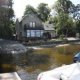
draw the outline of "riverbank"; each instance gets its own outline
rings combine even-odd
[[[31,42],[27,43],[29,42],[23,42],[22,44],[26,46],[27,48],[36,49],[49,48],[54,47],[59,45],[70,44],[80,44],[80,39],[76,38],[67,38],[67,41],[63,40],[54,39],[46,41],[40,40],[41,41]]]
[[[44,46],[49,47],[50,46],[51,47],[58,44],[64,44],[69,43],[80,42],[80,39],[79,38],[75,38],[72,37],[65,39],[62,40],[58,39],[53,39],[45,41],[43,40],[34,41],[26,42],[22,42],[22,44],[26,46],[31,46],[29,47],[34,46],[46,47]]]

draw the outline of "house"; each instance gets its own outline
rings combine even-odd
[[[42,22],[37,16],[38,15],[32,14],[27,14],[29,15],[25,15],[21,20],[20,22],[17,18],[16,23],[16,31],[17,39],[20,40],[28,41],[29,40],[41,39],[43,34],[44,30]]]
[[[38,15],[32,14],[27,14],[29,15],[25,15],[24,18],[23,16],[21,20],[18,20],[17,18],[16,23],[16,34],[17,40],[27,41],[32,40],[44,39],[45,37],[45,39],[48,38],[48,39],[53,38],[56,36],[56,32],[54,28],[53,24],[43,23],[42,22],[37,16]]]
[[[42,24],[44,25],[44,34],[47,35],[48,38],[53,38],[57,35],[55,30],[55,26],[54,28],[53,24],[46,23]]]

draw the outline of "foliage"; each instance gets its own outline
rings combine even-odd
[[[35,8],[30,5],[27,5],[25,10],[24,15],[35,13],[33,14],[37,14],[37,12]]]
[[[13,25],[13,19],[12,19],[14,15],[14,12],[12,8],[11,2],[12,0],[9,2],[11,3],[9,3],[6,5],[7,7],[0,6],[0,38],[10,38],[11,35],[12,37],[12,29],[11,25]],[[10,5],[11,5],[11,6],[10,7]]]
[[[25,11],[24,10],[24,15],[31,14],[35,14],[44,22],[48,20],[50,13],[50,7],[49,9],[48,4],[42,3],[40,3],[37,8],[36,10],[33,6],[29,5],[27,5]]]
[[[62,35],[62,34],[66,36],[74,36],[75,34],[75,28],[73,20],[70,16],[71,11],[73,7],[74,6],[72,2],[68,0],[58,0],[55,5],[54,8],[56,10],[57,14],[58,15],[54,17],[54,24],[56,28],[57,33],[60,35]]]
[[[39,18],[44,22],[48,20],[50,13],[50,7],[49,9],[48,4],[42,3],[41,2],[38,6],[37,10]]]
[[[74,9],[73,14],[73,18],[75,19],[76,31],[76,32],[80,34],[80,4],[78,4],[74,7],[73,11]]]
[[[73,7],[74,7],[74,4],[69,0],[57,0],[53,8],[55,9],[58,14],[62,12],[66,13],[70,13],[71,12]]]
[[[58,21],[56,20],[56,16],[53,17],[53,16],[51,16],[48,18],[48,22],[50,24],[56,23]],[[55,19],[54,18],[55,18]],[[55,21],[54,21],[55,20]]]
[[[79,33],[80,35],[80,20],[77,20],[76,23],[76,29],[77,33]]]
[[[80,20],[80,4],[76,4],[78,5],[74,6],[73,10],[72,14],[73,12],[73,18],[77,20]]]

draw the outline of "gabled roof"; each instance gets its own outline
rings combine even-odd
[[[20,19],[19,18],[19,22],[23,21],[24,18],[30,16],[28,15],[32,15],[36,16],[42,23],[42,21],[36,14],[32,13],[31,14],[27,14]]]

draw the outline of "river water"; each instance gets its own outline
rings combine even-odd
[[[17,70],[19,75],[22,79],[23,80],[37,80],[37,78],[38,74],[44,71],[51,70],[55,68],[64,64],[69,64],[73,63],[73,57],[75,54],[76,53],[80,51],[80,45],[72,44],[66,44],[64,45],[59,45],[54,47],[48,48],[42,48],[34,49],[29,53],[28,54],[26,59],[27,61],[26,65],[22,66],[16,66],[16,70]]]
[[[29,63],[22,68],[18,66],[17,70],[18,69],[19,76],[20,75],[23,80],[36,80],[38,75],[40,75],[38,74],[44,71],[51,70],[55,68],[64,64],[67,64],[65,65],[73,63],[73,57],[75,54],[76,53],[80,51],[80,45],[72,44],[66,44],[64,45],[59,45],[54,47],[48,48],[40,48],[32,50],[33,51],[29,54],[31,55],[29,60]],[[22,74],[23,76],[23,73],[25,77],[23,78]]]

